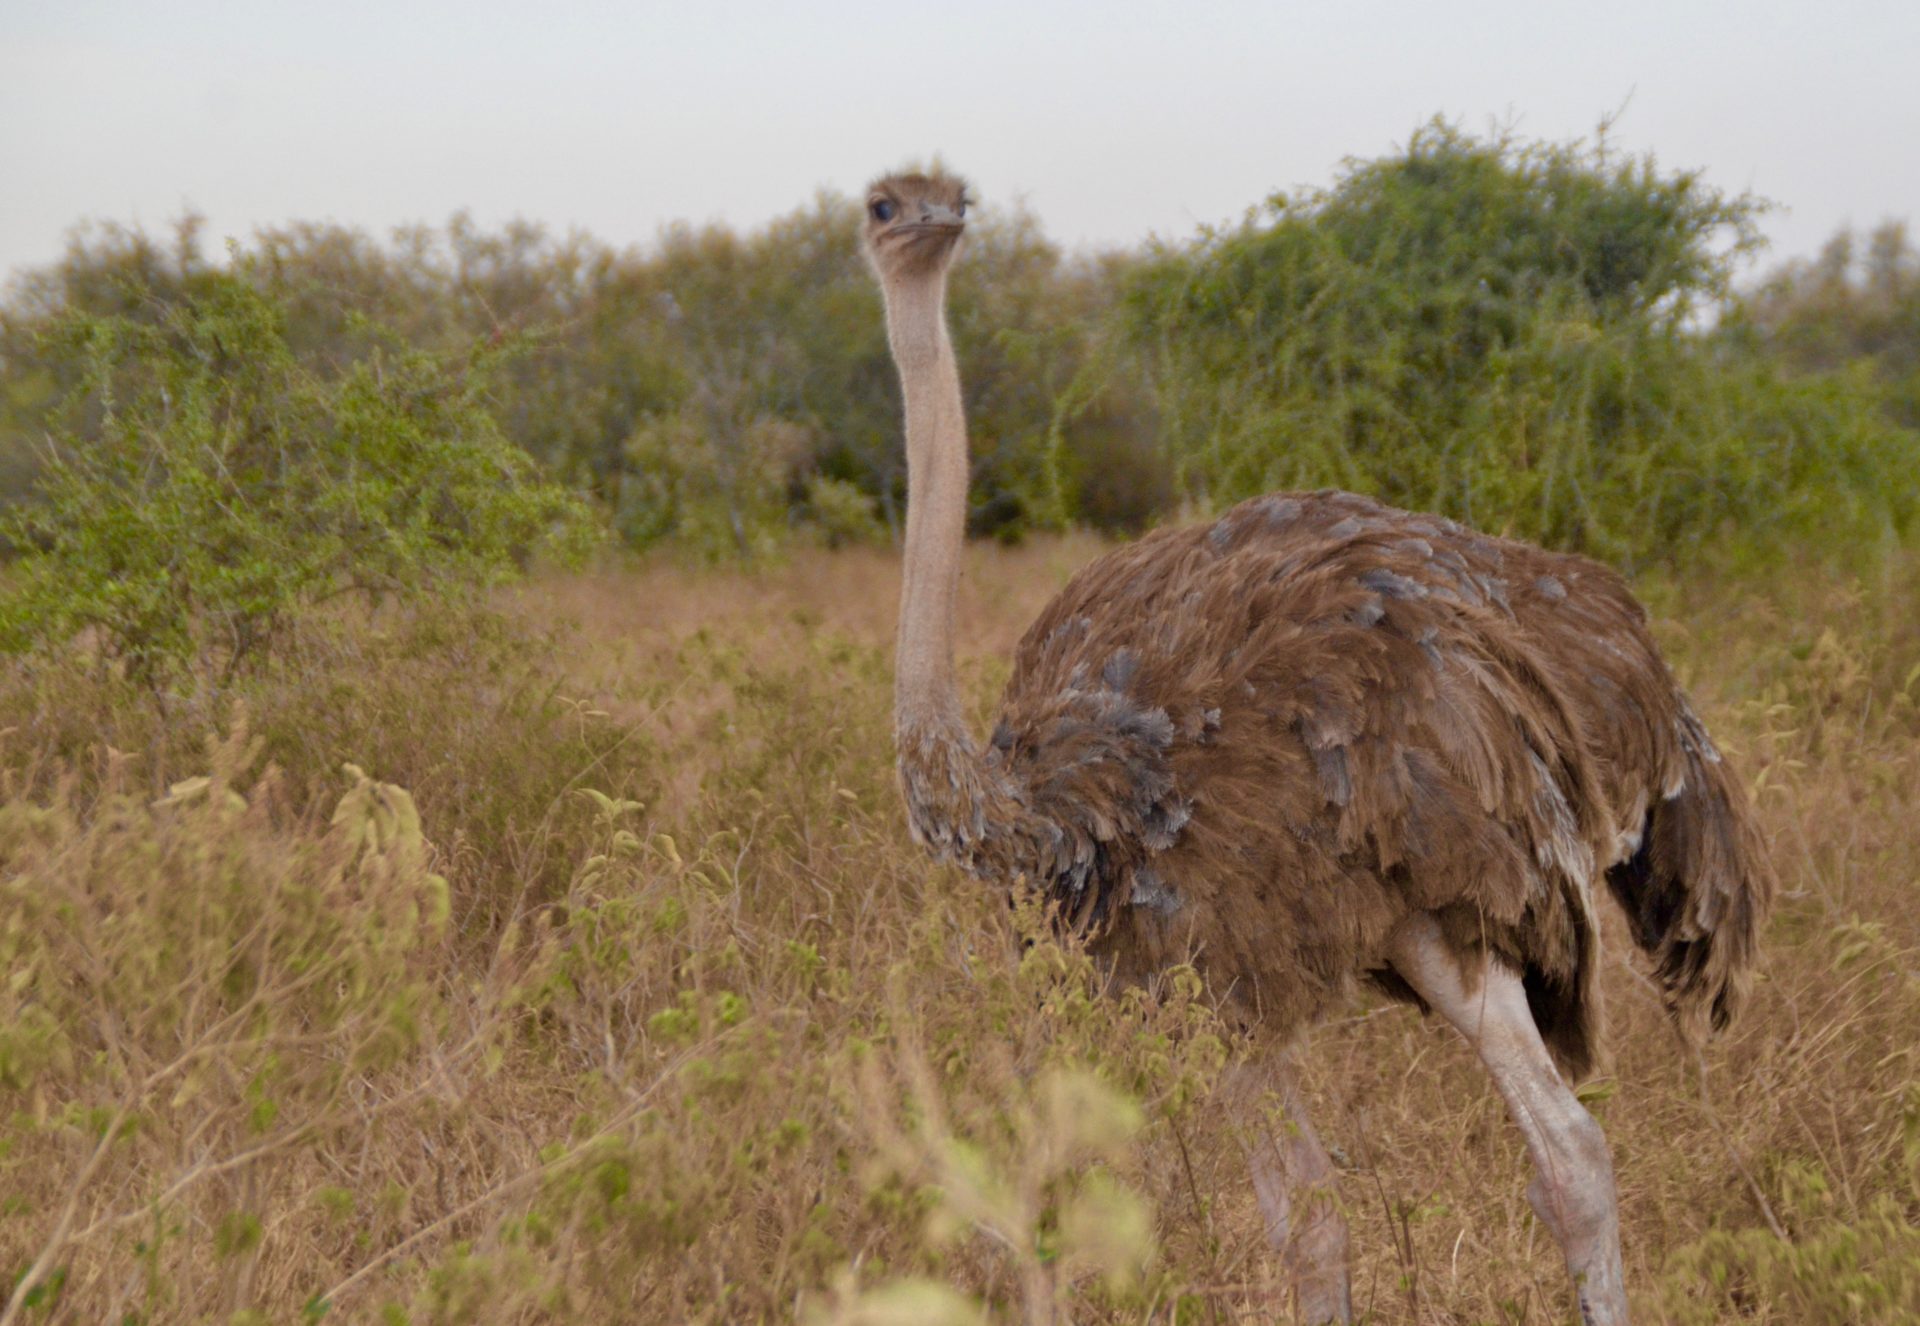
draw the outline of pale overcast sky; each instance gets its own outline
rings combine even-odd
[[[719,0],[690,4],[368,0],[297,4],[258,0],[0,0],[0,274],[58,257],[68,227],[85,217],[137,222],[157,232],[188,206],[207,214],[215,238],[292,219],[329,219],[385,232],[468,208],[486,226],[518,216],[622,244],[649,241],[675,218],[750,225],[802,205],[819,186],[855,191],[878,169],[938,152],[991,201],[1022,196],[1066,244],[1121,245],[1230,218],[1275,188],[1328,181],[1342,157],[1384,153],[1435,112],[1478,130],[1509,120],[1532,137],[1579,136],[1631,98],[1616,140],[1734,191],[1750,188],[1784,205],[1766,224],[1777,257],[1810,254],[1838,226],[1920,215],[1920,4],[1913,0],[1753,3],[1348,0],[1320,5],[1184,0],[1178,4],[1001,2],[780,4]]]

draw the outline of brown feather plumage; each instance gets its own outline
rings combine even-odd
[[[963,732],[901,745],[901,768],[912,821],[924,842],[985,878],[1030,880],[1129,977],[1191,958],[1249,1022],[1285,1036],[1331,1010],[1365,978],[1398,997],[1413,997],[1382,956],[1389,932],[1411,912],[1437,913],[1457,951],[1493,953],[1523,975],[1536,1022],[1564,1072],[1586,1074],[1602,1050],[1594,880],[1602,872],[1659,972],[1675,1016],[1688,1032],[1724,1023],[1741,998],[1774,882],[1744,796],[1656,651],[1641,607],[1611,569],[1337,491],[1259,497],[1207,525],[1163,530],[1090,563],[1042,613],[1019,644],[998,727],[977,760]]]

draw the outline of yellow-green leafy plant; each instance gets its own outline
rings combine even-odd
[[[328,372],[300,360],[287,343],[286,310],[242,271],[207,273],[156,321],[70,311],[41,330],[41,342],[75,381],[30,496],[6,510],[0,532],[20,554],[0,592],[0,644],[13,651],[68,649],[77,638],[136,679],[162,689],[189,668],[228,678],[283,644],[290,617],[324,600],[353,592],[371,599],[441,594],[508,573],[543,549],[580,550],[590,528],[584,507],[538,474],[531,459],[503,436],[486,403],[484,358],[442,358],[391,339],[377,340],[365,358]]]

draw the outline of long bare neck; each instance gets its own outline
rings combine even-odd
[[[908,500],[896,665],[895,728],[902,750],[927,738],[957,739],[964,731],[954,675],[954,617],[967,502],[968,463],[966,431],[957,365],[945,322],[945,274],[936,272],[922,277],[884,281],[890,347],[899,371],[905,404]]]
[[[944,317],[944,278],[936,274],[922,280],[884,280],[890,345],[901,376],[905,405],[908,470],[908,508],[895,680],[895,739],[901,785],[913,834],[940,858],[957,861],[978,873],[1007,873],[986,845],[996,833],[1004,838],[1019,812],[1004,771],[989,767],[965,727],[954,676],[954,615],[965,519],[968,473],[965,425],[957,368]]]

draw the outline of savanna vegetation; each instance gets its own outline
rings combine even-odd
[[[755,234],[678,230],[642,253],[463,223],[394,238],[296,224],[210,261],[191,222],[168,244],[106,228],[16,285],[0,319],[0,468],[9,556],[0,588],[0,1322],[393,1321],[1225,1322],[1266,1319],[1280,1295],[1219,1079],[1243,1050],[1189,970],[1124,994],[1031,910],[931,866],[907,839],[890,773],[889,659],[902,483],[892,372],[849,201],[829,195]],[[1098,258],[1063,255],[1028,214],[987,212],[953,291],[977,461],[962,629],[968,690],[984,719],[1020,629],[1073,568],[1128,531],[1270,487],[1339,484],[1608,558],[1633,571],[1677,670],[1752,785],[1786,883],[1752,1008],[1704,1053],[1678,1044],[1629,956],[1608,971],[1616,1062],[1582,1091],[1614,1143],[1635,1311],[1655,1323],[1897,1323],[1920,1318],[1920,839],[1920,611],[1910,530],[1920,489],[1920,261],[1897,225],[1737,290],[1758,204],[1597,146],[1527,144],[1430,126],[1399,151],[1186,242]],[[1382,1003],[1314,1034],[1309,1089],[1355,1228],[1357,1302],[1379,1323],[1564,1321],[1564,1274],[1523,1199],[1527,1159],[1484,1077],[1452,1035]]]

